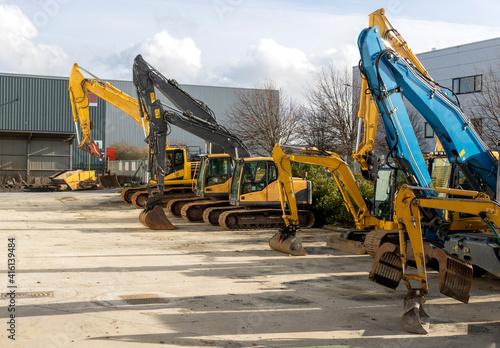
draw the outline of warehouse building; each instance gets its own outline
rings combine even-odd
[[[68,90],[68,78],[12,74],[0,74],[0,185],[13,179],[18,183],[45,184],[49,182],[48,177],[61,170],[70,169],[96,170],[98,173],[104,171],[104,161],[90,156],[86,151],[79,150]],[[137,146],[146,146],[144,131],[127,115],[99,98],[90,108],[90,118],[95,125],[91,137],[104,148],[123,142]],[[214,112],[219,123],[224,125],[224,114],[236,99],[237,92],[245,89],[205,86],[181,85],[183,89],[192,96],[206,103]],[[172,130],[168,137],[170,143],[190,146],[203,152],[205,148],[205,141],[172,125]],[[132,82],[109,80],[111,84],[133,97],[137,96]],[[168,104],[167,99],[161,96],[162,101]]]
[[[428,52],[416,54],[417,57],[436,83],[445,88],[451,89],[456,96],[466,116],[470,118],[471,122],[480,135],[484,137],[483,130],[487,127],[497,127],[489,120],[478,112],[474,114],[470,111],[478,110],[475,105],[481,94],[486,92],[485,82],[488,77],[488,71],[492,70],[500,78],[500,38],[496,38],[442,49],[433,49]],[[406,99],[405,106],[412,122],[417,139],[423,153],[435,151],[437,139],[432,128],[420,114]],[[360,89],[360,72],[358,66],[353,66],[353,87]],[[483,139],[492,150],[496,150],[497,143]],[[380,128],[379,132],[383,132]]]
[[[476,95],[483,93],[485,88],[482,82],[488,78],[488,71],[491,69],[496,72],[500,72],[500,38],[486,40],[442,49],[434,49],[429,52],[417,54],[418,58],[434,80],[440,85],[450,89],[455,93],[466,115],[470,117],[473,125],[481,135],[483,127],[494,127],[481,115],[473,115],[470,110],[474,107]],[[424,141],[423,151],[431,151],[435,148],[436,140],[435,134],[429,125],[423,118],[421,121],[422,125],[421,130]],[[496,150],[496,144],[489,144],[492,150]]]

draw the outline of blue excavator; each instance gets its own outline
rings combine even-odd
[[[377,26],[373,26],[362,31],[357,42],[361,56],[360,69],[367,82],[369,92],[375,101],[383,121],[391,156],[407,175],[408,185],[401,189],[395,199],[394,220],[399,222],[400,245],[383,244],[376,254],[370,278],[378,283],[395,289],[402,278],[409,289],[405,300],[405,312],[403,316],[403,325],[409,332],[426,333],[424,326],[428,318],[422,306],[428,291],[425,263],[439,248],[448,251],[446,262],[448,269],[440,277],[440,292],[467,303],[473,269],[471,265],[500,276],[500,241],[496,225],[492,216],[497,210],[495,201],[497,182],[498,160],[482,140],[462,110],[452,91],[437,84],[408,59],[397,52],[384,41]],[[403,96],[413,105],[433,128],[456,175],[452,175],[447,189],[432,187],[423,160],[404,102]],[[450,230],[455,215],[449,211],[472,214],[478,218],[469,217],[469,227],[462,230]],[[418,274],[407,273],[407,256],[410,252],[414,254]],[[471,213],[471,207],[478,205],[476,200],[480,200],[484,211],[478,208]],[[420,288],[412,287],[410,280],[420,282]],[[483,229],[477,229],[478,221],[482,224]]]

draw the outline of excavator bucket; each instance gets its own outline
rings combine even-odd
[[[173,230],[178,228],[172,224],[167,217],[163,209],[159,204],[152,209],[148,211],[146,210],[141,211],[139,217],[139,221],[144,225],[152,229],[157,230]]]
[[[401,321],[403,328],[407,331],[411,333],[423,334],[427,334],[427,331],[430,325],[430,318],[423,308],[423,303],[425,303],[425,296],[419,294],[419,290],[409,290],[408,294],[405,296],[404,303],[404,313]]]
[[[283,252],[289,254],[293,256],[303,256],[307,255],[307,254],[302,245],[302,241],[300,237],[290,236],[286,237],[286,235],[278,232],[270,239],[269,244],[272,249]]]
[[[121,185],[116,174],[99,174],[98,177],[99,182],[99,186],[103,188],[116,188],[121,187]]]
[[[395,290],[402,279],[403,273],[401,258],[400,257],[399,246],[391,243],[384,243],[377,252],[375,256],[371,271],[369,275],[369,279],[377,283]]]
[[[448,254],[443,249],[432,249],[429,253],[429,257],[437,260],[439,264],[439,289],[441,293],[464,303],[468,303],[469,297],[469,293],[473,276],[473,266],[468,262]]]

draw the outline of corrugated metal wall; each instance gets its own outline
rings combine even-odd
[[[68,90],[68,78],[9,74],[0,74],[0,130],[6,134],[10,131],[17,137],[17,141],[23,142],[22,138],[32,136],[36,139],[36,134],[52,134],[56,142],[51,144],[46,142],[38,144],[43,147],[43,157],[38,148],[40,156],[34,155],[37,163],[33,170],[40,172],[48,172],[53,169],[71,169],[71,162],[61,162],[57,159],[59,155],[57,147],[66,148],[66,144],[60,144],[61,139],[67,139],[67,135],[74,136],[75,130]],[[105,141],[105,105],[90,108],[90,116],[95,125],[92,138]],[[71,148],[74,168],[89,168],[89,157],[87,153],[77,148],[76,138]],[[91,169],[100,169],[104,167],[104,162],[92,157],[90,164]],[[28,150],[25,145],[22,149],[24,157]],[[12,153],[14,147],[14,142],[7,153]],[[2,161],[11,160],[4,157]],[[24,170],[30,169],[23,165]],[[63,150],[64,156],[66,156],[66,150]]]
[[[56,135],[75,134],[75,130],[68,90],[68,79],[61,77],[50,77],[12,74],[0,74],[0,131],[31,134],[48,133]],[[90,117],[94,124],[92,139],[102,141],[103,147],[108,147],[119,142],[124,141],[131,145],[146,146],[144,140],[144,132],[141,127],[127,115],[110,104],[98,99],[97,106],[89,106]],[[204,86],[182,85],[183,89],[195,98],[203,101],[213,110],[219,123],[225,125],[225,119],[224,114],[236,99],[236,93],[246,89]],[[104,167],[104,162],[99,159],[92,157],[85,151],[78,149],[77,137],[71,146],[72,169],[94,169],[101,171]],[[174,126],[168,138],[171,144],[183,144],[205,148],[205,142],[201,139]],[[109,80],[111,84],[133,97],[137,97],[132,81]],[[39,157],[33,170],[51,170],[49,157]],[[7,152],[0,151],[4,156],[0,160],[8,162],[17,168],[17,162],[11,158],[16,150],[11,149]],[[59,154],[55,152],[52,158],[54,162],[53,168],[66,169],[71,168],[58,168],[63,164],[55,159]],[[156,94],[165,104],[171,104],[161,93]],[[27,155],[27,150],[23,150],[21,157]],[[53,149],[49,151],[55,151],[56,145],[52,144]],[[20,147],[25,147],[26,143],[21,143]],[[6,153],[11,154],[9,158],[5,157]],[[18,160],[25,163],[26,158]],[[12,148],[16,147],[13,142]]]
[[[106,103],[106,146],[109,147],[114,144],[124,141],[132,145],[139,146],[146,146],[144,140],[145,136],[141,127],[127,115],[118,109],[111,105]],[[236,100],[236,92],[248,90],[246,89],[208,86],[182,85],[180,87],[194,98],[202,101],[212,109],[216,116],[217,120],[220,124],[225,125],[227,121],[224,115],[229,108]],[[168,137],[168,141],[172,144],[185,144],[191,146],[198,146],[205,149],[205,142],[201,139],[177,127],[172,126],[172,130]],[[110,80],[109,82],[113,85],[129,95],[136,98],[135,88],[131,81],[124,81]],[[162,94],[157,92],[157,96],[163,103],[173,106]]]
[[[70,102],[68,96],[68,80],[62,78],[42,77],[23,75],[18,75],[0,74],[0,129],[5,130],[39,132],[66,133],[74,133],[74,128],[71,115]]]

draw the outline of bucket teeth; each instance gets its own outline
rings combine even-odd
[[[384,243],[379,249],[375,257],[369,277],[369,279],[381,285],[394,289],[398,287],[403,275],[402,264],[399,251],[399,247],[391,243]]]
[[[270,239],[269,244],[272,249],[283,252],[289,254],[293,256],[303,256],[307,255],[307,254],[302,245],[302,241],[300,237],[295,237],[297,236],[283,234],[280,232],[278,232]]]
[[[437,260],[439,264],[439,289],[441,293],[464,303],[468,303],[469,297],[469,293],[472,281],[473,273],[473,266],[468,262],[446,253],[443,249],[432,249],[429,254],[429,257]]]

